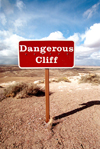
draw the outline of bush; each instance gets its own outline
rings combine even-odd
[[[68,78],[64,77],[60,78],[56,81],[59,82],[63,81],[66,82],[71,82]]]
[[[4,93],[5,96],[8,97],[15,97],[16,95],[16,98],[23,98],[31,96],[39,96],[40,94],[40,96],[45,94],[43,90],[42,90],[36,85],[32,83],[29,83],[29,84],[21,82],[22,83],[17,83],[13,85],[8,86],[5,90]]]
[[[89,75],[82,76],[80,80],[79,79],[79,83],[87,83],[100,84],[100,76],[96,74],[87,74]]]

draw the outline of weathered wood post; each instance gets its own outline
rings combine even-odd
[[[46,123],[49,122],[50,116],[49,112],[50,113],[49,99],[49,69],[45,69],[45,92],[46,106]]]

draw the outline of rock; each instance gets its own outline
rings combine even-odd
[[[38,81],[34,81],[34,84],[39,84],[40,82],[40,80],[36,80]]]

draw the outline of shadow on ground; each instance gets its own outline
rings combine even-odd
[[[89,102],[81,104],[79,105],[84,105],[84,106],[73,110],[62,114],[54,117],[53,119],[56,120],[63,118],[76,113],[83,110],[93,106],[96,105],[100,105],[100,101],[89,101]]]

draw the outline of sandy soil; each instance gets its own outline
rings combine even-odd
[[[50,96],[50,116],[53,120],[51,125],[46,124],[45,119],[45,96],[39,97],[34,96],[29,98],[22,99],[10,98],[3,99],[0,103],[0,136],[1,134],[0,141],[0,149],[12,149],[16,148],[23,149],[100,149],[100,85],[94,85],[87,83],[78,84],[78,81],[81,75],[85,73],[91,73],[91,72],[100,74],[100,68],[90,67],[92,68],[78,67],[73,68],[75,69],[61,70],[50,70],[50,78],[56,77],[60,77],[67,76],[71,81],[71,83],[66,82],[62,82],[56,83],[54,82],[50,83],[50,92],[52,93]],[[32,82],[36,80],[44,79],[44,70],[21,70],[16,66],[11,66],[7,67],[1,66],[0,69],[0,86],[2,87],[2,83],[10,83],[14,81],[18,82],[21,81],[28,82]],[[2,97],[3,91],[7,84],[0,89],[0,97]],[[38,84],[43,88],[46,86],[43,84]]]

